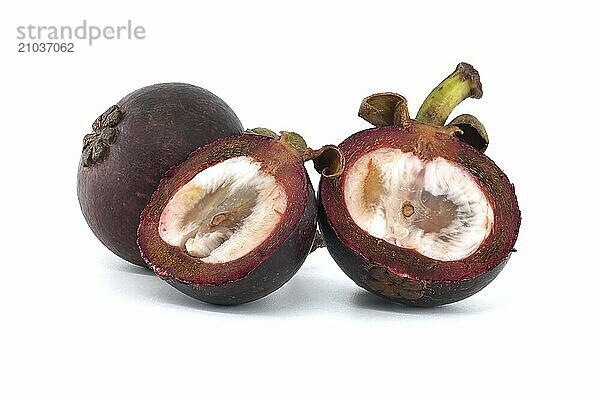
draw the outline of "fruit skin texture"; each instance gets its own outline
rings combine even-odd
[[[319,209],[318,213],[319,225],[329,252],[336,262],[348,277],[352,279],[357,285],[378,296],[392,301],[414,306],[437,306],[456,302],[472,296],[490,283],[502,270],[510,258],[510,254],[494,268],[474,278],[455,282],[449,281],[430,281],[397,276],[383,266],[371,263],[367,259],[343,244],[337,236],[329,223],[323,207],[319,198]]]
[[[142,214],[138,235],[139,248],[150,268],[165,281],[188,296],[209,303],[221,305],[235,305],[257,300],[275,291],[288,281],[298,270],[310,252],[316,231],[316,198],[301,156],[291,149],[283,147],[276,139],[256,135],[244,134],[217,141],[193,152],[185,162],[168,172]],[[287,171],[282,181],[288,198],[288,212],[294,215],[289,219],[285,219],[265,241],[249,253],[236,260],[220,264],[208,264],[161,240],[158,231],[158,222],[164,207],[180,187],[186,183],[198,172],[228,158],[246,155],[256,156],[262,162],[264,170]],[[286,166],[276,165],[276,159],[280,159],[284,153],[289,161]]]
[[[440,155],[447,159],[457,161],[478,178],[487,197],[494,204],[495,216],[494,228],[477,252],[463,260],[444,262],[433,260],[409,249],[403,249],[369,235],[356,225],[349,215],[343,200],[343,185],[345,174],[335,179],[321,180],[319,192],[318,221],[328,250],[341,269],[361,287],[385,299],[414,306],[437,306],[462,300],[476,293],[492,281],[507,263],[513,249],[520,223],[520,215],[513,186],[502,172],[487,156],[455,137],[447,133],[446,129],[413,122],[406,125],[375,128],[356,133],[347,139],[339,146],[349,166],[360,156],[376,148],[388,146],[417,153],[427,160]]]
[[[117,103],[118,109],[99,118],[94,124],[94,134],[86,136],[78,171],[77,190],[80,207],[89,226],[101,242],[114,253],[125,260],[141,266],[145,265],[137,247],[136,238],[140,215],[167,170],[185,160],[190,153],[199,147],[218,139],[242,132],[242,126],[236,115],[225,102],[207,90],[192,85],[180,83],[167,83],[148,86],[132,92]]]

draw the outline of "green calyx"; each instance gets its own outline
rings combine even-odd
[[[291,147],[299,153],[303,158],[307,151],[308,147],[304,138],[300,135],[294,132],[284,131],[280,131],[280,141]]]
[[[246,131],[247,134],[253,134],[261,136],[270,137],[270,138],[279,139],[279,135],[278,135],[273,131],[269,129],[260,127],[258,127]]]
[[[246,134],[252,134],[271,138],[276,139],[288,146],[293,148],[300,156],[304,158],[308,148],[306,142],[302,136],[294,132],[282,131],[278,134],[271,130],[267,128],[258,127],[246,131]]]

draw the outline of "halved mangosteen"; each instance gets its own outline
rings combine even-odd
[[[301,136],[291,132],[282,132],[281,137],[266,129],[256,130],[212,143],[193,152],[186,161],[168,173],[159,186],[142,215],[138,233],[138,244],[145,261],[162,279],[189,296],[212,304],[240,304],[261,298],[279,288],[295,274],[311,250],[316,233],[316,203],[313,189],[303,164],[307,160],[328,152],[309,150]]]
[[[494,279],[509,259],[516,240],[520,223],[520,214],[513,185],[493,161],[482,153],[488,143],[487,134],[481,123],[473,116],[462,116],[447,126],[442,126],[453,108],[467,97],[481,97],[481,86],[478,73],[470,65],[462,63],[426,99],[415,120],[410,119],[404,97],[393,93],[383,93],[367,97],[361,106],[359,115],[374,124],[375,128],[356,133],[344,141],[339,147],[346,160],[346,167],[340,177],[320,181],[319,204],[319,222],[328,250],[344,272],[360,286],[384,298],[411,305],[426,306],[446,304],[471,296]]]

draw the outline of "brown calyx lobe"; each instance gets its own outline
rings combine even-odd
[[[476,252],[464,259],[453,261],[441,261],[430,259],[413,250],[401,248],[371,236],[360,228],[351,218],[344,202],[344,185],[346,173],[334,179],[322,181],[320,193],[324,214],[328,221],[336,221],[331,226],[332,233],[349,249],[363,256],[368,263],[386,266],[396,274],[421,280],[434,281],[447,281],[469,279],[482,274],[494,268],[507,258],[514,246],[520,222],[520,215],[513,187],[504,173],[485,155],[454,137],[446,134],[443,128],[438,128],[424,124],[412,123],[404,127],[388,127],[376,128],[360,132],[351,136],[339,146],[346,158],[348,170],[361,156],[379,148],[388,147],[415,154],[425,161],[429,161],[439,157],[459,164],[472,174],[495,211],[492,231]]]
[[[362,278],[366,285],[380,294],[385,297],[395,298],[400,297],[409,300],[417,300],[423,297],[427,283],[424,281],[413,279],[395,274],[390,271],[386,268],[372,264],[366,264],[366,273]]]
[[[300,156],[289,147],[270,137],[244,134],[215,142],[192,153],[184,163],[169,172],[152,197],[151,201],[142,214],[138,237],[138,243],[148,264],[158,275],[167,280],[174,279],[183,284],[206,285],[221,285],[244,277],[270,257],[298,226],[309,201],[308,179]],[[218,264],[210,264],[188,254],[181,248],[169,245],[160,238],[158,231],[159,220],[164,208],[177,191],[201,171],[218,163],[237,156],[249,156],[261,163],[261,170],[272,175],[283,188],[288,198],[286,211],[270,237],[250,252],[238,259]],[[313,230],[309,239],[305,240],[307,255],[313,240],[316,227],[316,217],[312,215]],[[303,248],[298,242],[295,247]]]
[[[377,127],[388,126],[402,126],[407,124],[410,120],[406,99],[402,95],[391,92],[384,92],[371,95],[362,100],[359,110],[358,115],[370,123]]]
[[[82,155],[82,163],[84,167],[90,167],[100,162],[108,156],[109,148],[117,139],[119,132],[118,125],[124,118],[123,112],[118,105],[113,105],[97,118],[92,125],[92,132],[84,137]]]

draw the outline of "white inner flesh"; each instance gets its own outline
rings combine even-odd
[[[200,172],[177,192],[164,209],[160,217],[159,230],[160,237],[169,244],[183,248],[190,254],[208,263],[222,263],[240,258],[261,244],[271,233],[280,220],[286,209],[287,199],[284,189],[277,182],[273,176],[260,171],[260,163],[250,157],[242,156],[229,159],[206,169]]]
[[[460,260],[474,253],[491,231],[493,220],[493,210],[471,174],[461,166],[439,157],[426,163],[413,154],[390,148],[383,148],[367,153],[349,168],[345,182],[345,201],[350,215],[356,224],[371,235],[403,248],[413,249],[430,258],[443,261]]]

